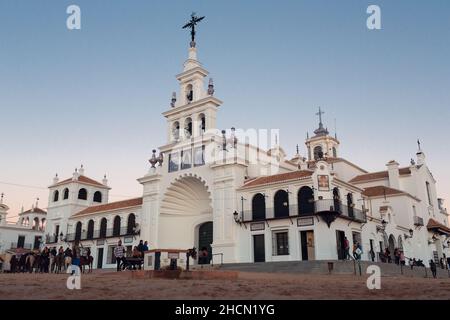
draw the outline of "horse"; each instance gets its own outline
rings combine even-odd
[[[62,253],[58,253],[54,258],[54,272],[56,273],[60,273],[64,267],[65,265],[65,261],[64,254]]]
[[[93,268],[93,257],[89,255],[88,257],[84,256],[81,256],[80,259],[80,268],[81,268],[83,273],[85,273],[85,266],[87,265],[89,268],[88,273],[91,273]]]

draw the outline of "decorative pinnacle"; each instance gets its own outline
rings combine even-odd
[[[0,204],[3,204],[4,194],[5,193],[1,193],[0,196]]]

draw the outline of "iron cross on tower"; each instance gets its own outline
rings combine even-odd
[[[194,48],[196,44],[195,41],[195,33],[196,35],[195,27],[197,24],[205,18],[205,16],[201,17],[196,17],[195,12],[191,14],[191,19],[188,23],[183,26],[183,29],[190,28],[191,30],[191,41],[190,45],[193,49]]]
[[[315,114],[319,116],[319,125],[322,125],[322,116],[325,112],[322,111],[320,107],[319,108],[319,112]]]

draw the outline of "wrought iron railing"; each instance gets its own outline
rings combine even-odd
[[[12,243],[11,244],[11,249],[16,249],[21,248],[31,250],[33,246],[33,245],[29,243],[19,244],[14,242]]]
[[[366,214],[363,210],[350,206],[345,206],[342,202],[331,199],[327,199],[323,200],[317,200],[312,203],[301,205],[291,205],[277,209],[273,208],[266,208],[264,212],[254,212],[251,210],[246,210],[240,214],[243,222],[253,222],[298,217],[303,217],[312,216],[324,212],[333,212],[338,214],[338,216],[360,222],[367,222]]]
[[[77,240],[94,240],[114,237],[131,236],[139,234],[139,232],[127,227],[123,227],[119,229],[112,228],[101,230],[95,230],[92,232],[84,231],[80,233],[71,233],[67,234],[67,236],[64,240],[67,242],[71,242]]]

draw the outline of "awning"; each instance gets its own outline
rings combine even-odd
[[[427,225],[427,229],[430,231],[436,232],[436,233],[444,235],[450,236],[450,228],[446,226],[431,218],[430,218]]]

